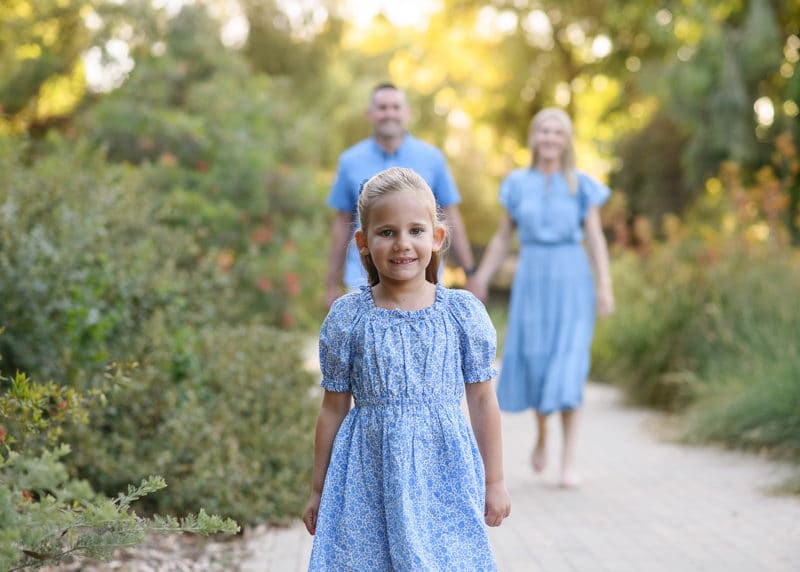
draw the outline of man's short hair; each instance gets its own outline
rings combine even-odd
[[[372,90],[371,94],[374,95],[375,93],[384,89],[390,89],[399,90],[399,88],[394,84],[390,82],[382,82],[384,83],[377,84]]]

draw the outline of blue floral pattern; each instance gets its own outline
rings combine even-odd
[[[438,284],[434,305],[417,311],[389,310],[375,306],[369,286],[336,300],[320,331],[320,360],[323,376],[321,386],[330,391],[352,391],[355,404],[344,420],[335,439],[323,491],[309,571],[396,571],[497,570],[483,518],[485,489],[483,464],[472,432],[460,408],[465,383],[483,382],[495,377],[496,333],[482,304],[468,291],[446,289]]]

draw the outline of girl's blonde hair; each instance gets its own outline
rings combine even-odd
[[[572,122],[569,116],[566,112],[558,108],[551,107],[544,108],[534,115],[530,123],[529,130],[529,145],[531,149],[531,166],[535,168],[537,159],[536,154],[536,148],[533,142],[533,133],[540,128],[541,124],[547,120],[554,119],[559,122],[565,133],[567,138],[566,146],[561,158],[561,170],[571,193],[576,194],[578,186],[576,168],[576,162],[573,138],[573,129]]]
[[[358,201],[358,212],[362,232],[367,233],[370,222],[370,210],[376,201],[391,193],[401,191],[415,191],[429,212],[433,229],[444,227],[439,216],[434,195],[425,180],[413,170],[407,168],[393,167],[380,172],[365,182],[360,193]],[[434,284],[438,283],[438,271],[441,255],[445,248],[444,244],[439,251],[432,252],[430,261],[426,269],[426,280]],[[371,287],[381,282],[378,271],[369,254],[361,254],[361,261],[368,274],[368,282]]]

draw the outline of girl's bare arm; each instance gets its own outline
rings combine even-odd
[[[311,493],[309,501],[303,515],[304,524],[311,535],[315,533],[317,517],[324,482],[330,460],[333,442],[341,424],[350,409],[351,403],[351,392],[334,392],[326,390],[322,402],[317,420],[315,436],[314,459]]]
[[[505,486],[503,468],[501,424],[500,412],[493,386],[490,381],[478,383],[471,383],[466,385],[466,397],[472,426],[485,469],[486,493],[485,521],[488,526],[499,526],[510,513],[510,498]]]

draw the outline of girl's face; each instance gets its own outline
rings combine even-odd
[[[560,121],[555,118],[548,118],[541,122],[532,133],[530,137],[530,146],[535,150],[537,162],[560,163],[568,143],[568,135]]]
[[[444,227],[434,227],[429,209],[420,198],[418,192],[411,190],[403,190],[390,193],[375,201],[370,210],[368,228],[358,230],[355,236],[357,245],[361,254],[369,254],[376,267],[382,283],[414,281],[424,282],[426,269],[431,259],[432,252],[436,252],[441,249],[445,236]]]

